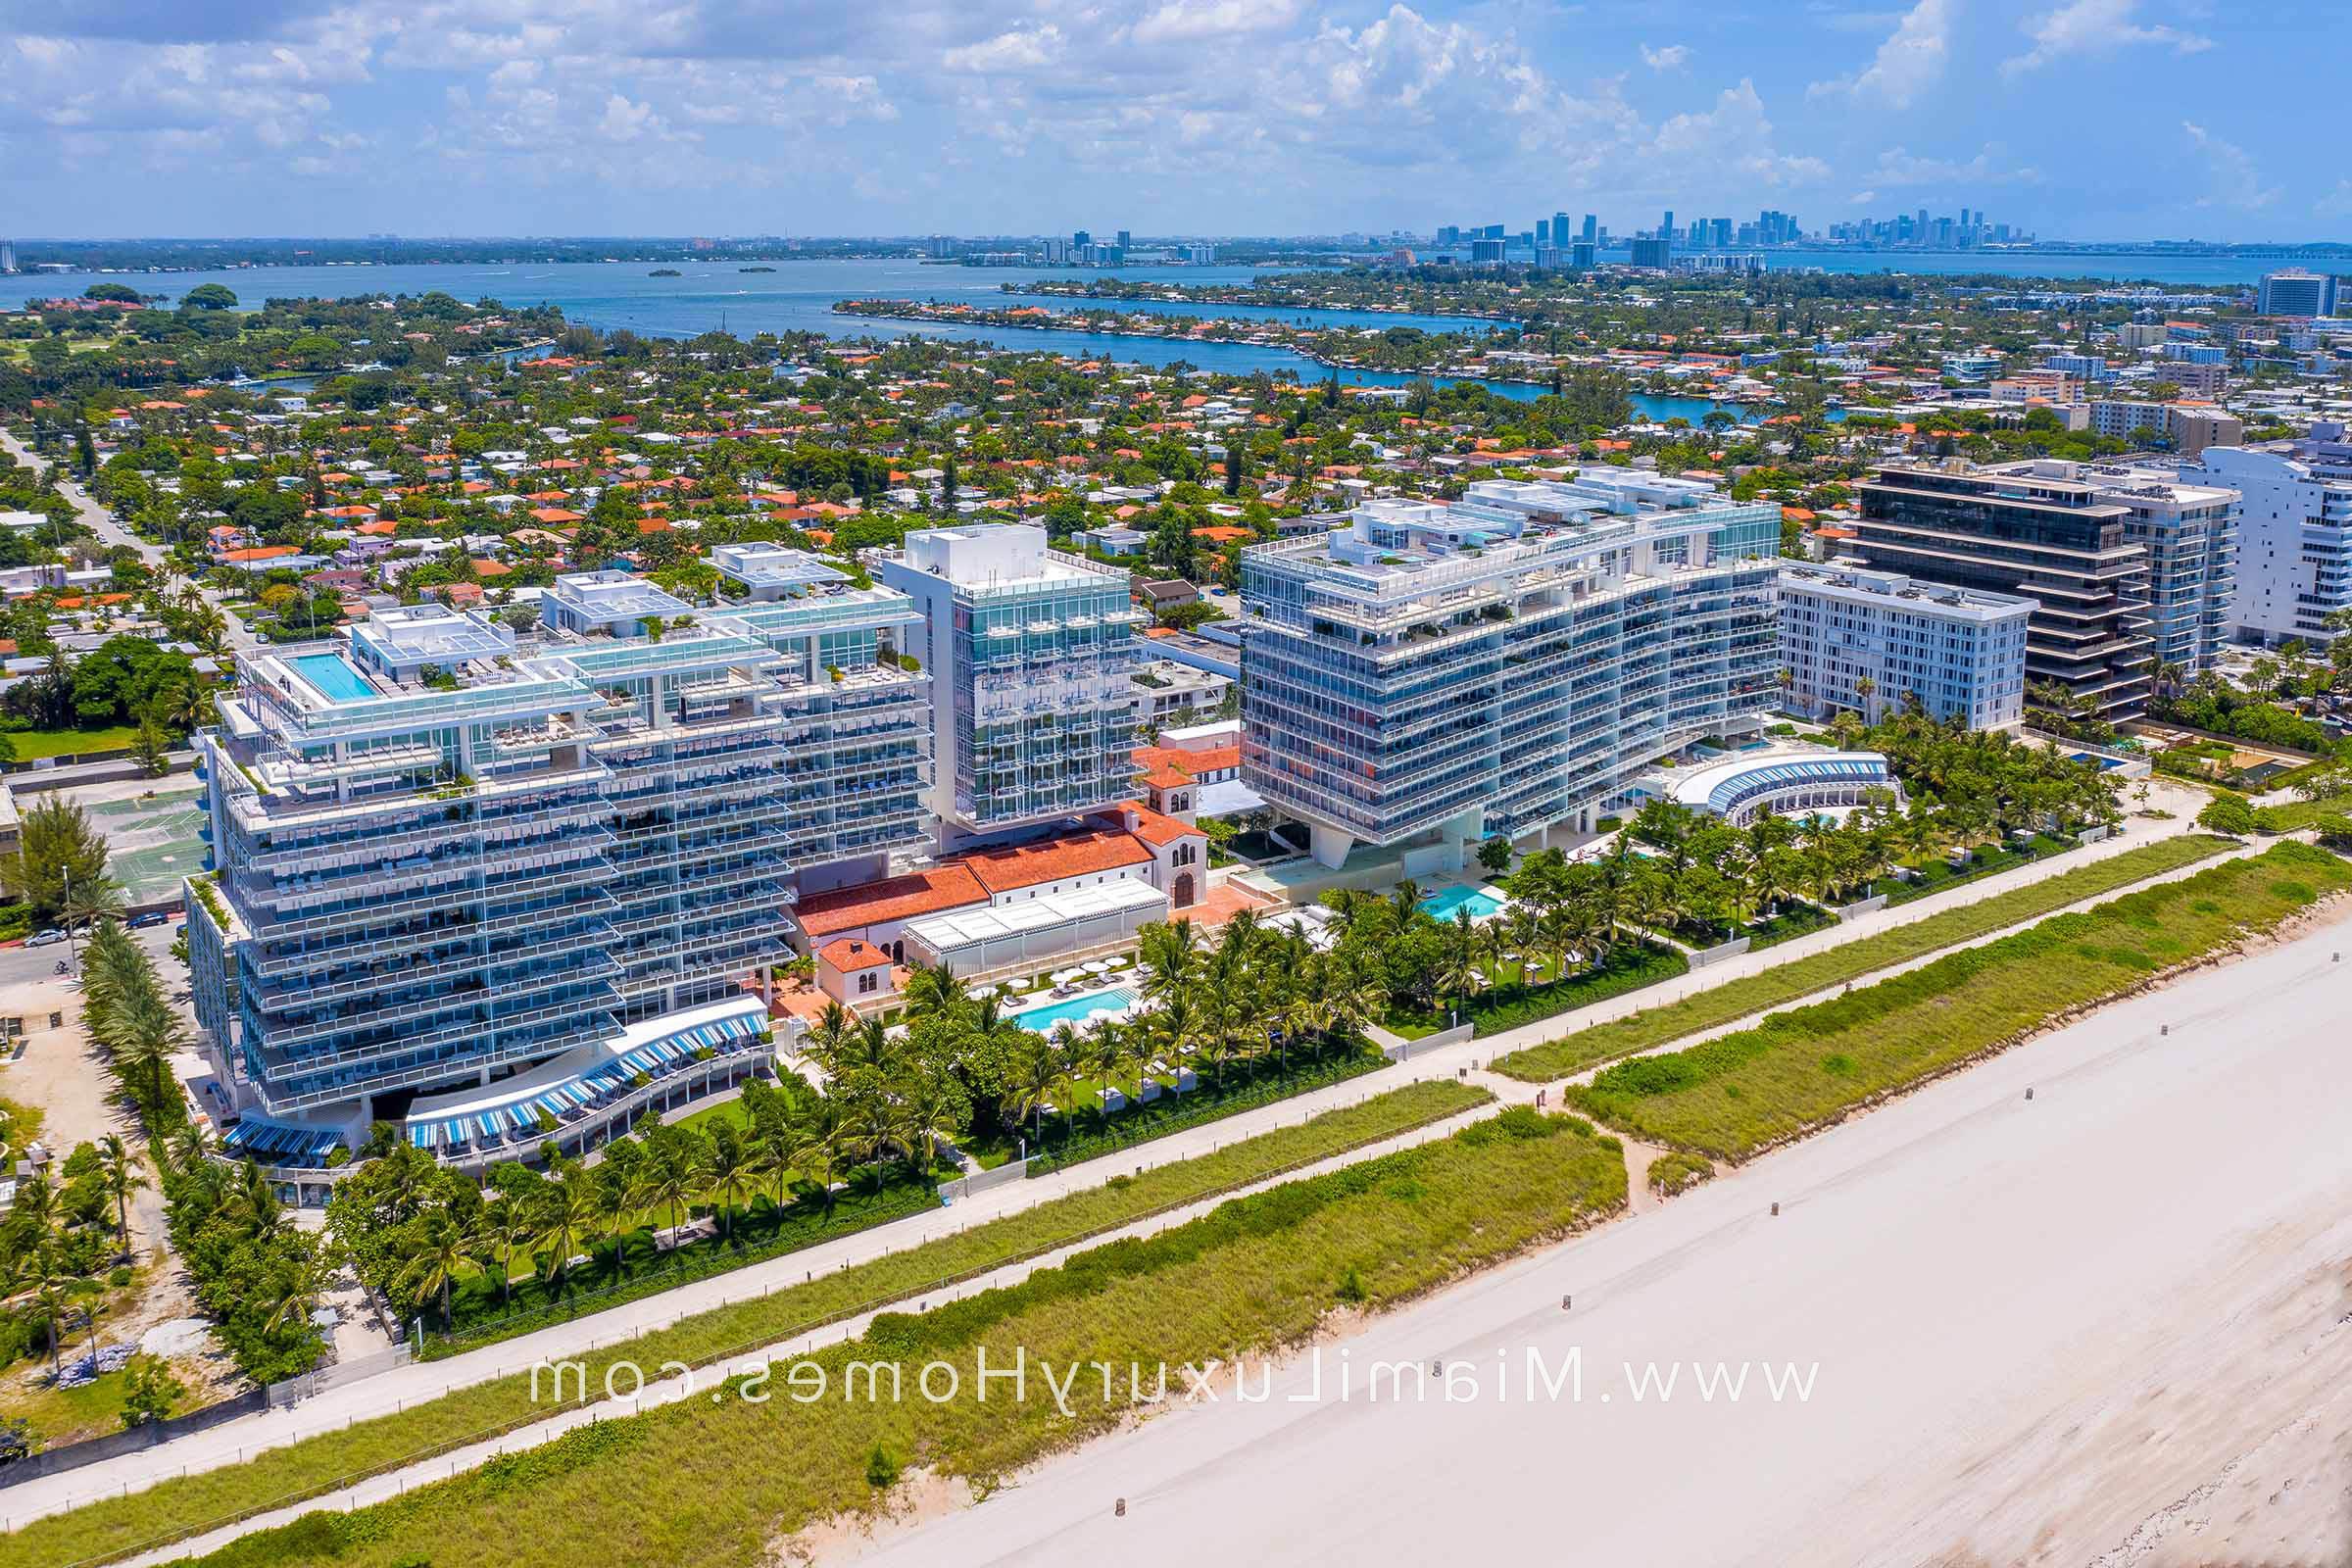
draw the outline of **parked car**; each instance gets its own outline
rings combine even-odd
[[[169,921],[170,917],[167,911],[153,910],[140,913],[131,917],[126,923],[129,929],[140,929],[166,925]]]
[[[26,939],[25,947],[40,947],[66,941],[67,933],[61,929],[51,928],[36,933]]]

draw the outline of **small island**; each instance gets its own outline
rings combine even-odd
[[[772,273],[777,270],[770,266],[747,266],[738,269],[740,273]]]
[[[674,277],[682,275],[681,271],[675,269],[662,268],[650,270],[647,275],[655,277]]]

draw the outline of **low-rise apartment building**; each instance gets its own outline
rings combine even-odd
[[[1850,710],[1870,721],[1916,699],[1929,716],[1978,729],[2014,728],[2023,718],[2027,632],[2035,602],[2023,596],[1919,582],[1897,572],[1873,570],[1847,562],[1785,565],[1779,583],[1782,655],[1790,709],[1814,719]]]

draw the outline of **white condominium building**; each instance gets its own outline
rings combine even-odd
[[[1309,823],[1316,858],[1337,867],[1352,844],[1440,846],[1432,860],[1459,865],[1464,846],[1490,833],[1523,838],[1563,822],[1587,827],[1655,757],[1699,736],[1753,729],[1777,700],[1775,600],[1781,516],[1775,504],[1737,502],[1702,484],[1603,467],[1569,482],[1480,481],[1455,505],[1379,499],[1355,510],[1344,527],[1318,537],[1256,546],[1243,552],[1244,779],[1274,808]]]
[[[910,599],[920,617],[908,646],[932,674],[935,778],[928,799],[946,843],[1015,833],[1107,808],[1135,796],[1136,668],[1145,615],[1132,606],[1129,573],[1049,548],[1046,529],[1029,524],[991,524],[910,531],[901,552],[877,562],[876,578]]]
[[[2239,637],[2273,646],[2294,639],[2316,644],[2333,640],[2324,618],[2352,607],[2352,446],[2341,423],[2315,423],[2303,441],[2257,447],[2215,446],[2204,449],[2196,476],[2240,493],[2237,587],[2231,619]]]
[[[2122,461],[2079,465],[2080,476],[2093,484],[2097,500],[2125,508],[2124,537],[2147,552],[2146,594],[2154,668],[2172,666],[2183,679],[2213,667],[2229,632],[2235,580],[2239,496],[2233,489],[2194,481],[2198,471],[2174,461]]]
[[[1919,582],[1901,574],[1839,561],[1818,565],[1784,564],[1779,583],[1782,659],[1788,677],[1788,702],[1794,710],[1819,719],[1848,710],[1871,721],[1903,707],[1914,694],[1931,718],[1955,719],[1973,729],[2012,728],[2023,716],[2027,629],[2036,602],[2027,597]]]
[[[792,956],[789,920],[799,885],[858,878],[926,837],[927,675],[903,669],[891,643],[914,618],[904,595],[848,587],[840,574],[801,557],[798,583],[763,601],[700,610],[621,572],[561,578],[542,599],[543,631],[524,638],[493,615],[430,606],[377,612],[342,641],[244,656],[238,689],[196,742],[212,871],[191,881],[189,935],[195,1010],[242,1140],[314,1165],[377,1118],[409,1115],[417,1145],[473,1157],[553,1135],[576,1150],[644,1104],[681,1052],[755,1071],[763,1007],[745,986]],[[717,553],[721,571],[760,592],[750,563]],[[419,1112],[464,1089],[466,1113]],[[700,1089],[724,1088],[740,1071],[697,1073]]]

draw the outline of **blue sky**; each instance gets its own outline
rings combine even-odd
[[[1677,216],[1790,211],[1806,223],[1968,205],[2057,238],[2352,238],[2352,182],[2343,170],[2340,5],[2295,0],[2224,8],[2204,0],[1934,0],[1871,10],[1871,0],[1541,4],[1279,0],[0,0],[0,224],[21,235],[1033,232],[1125,227],[1144,233],[1297,233],[1501,220],[1522,228],[1554,209],[1596,212],[1621,230]]]

